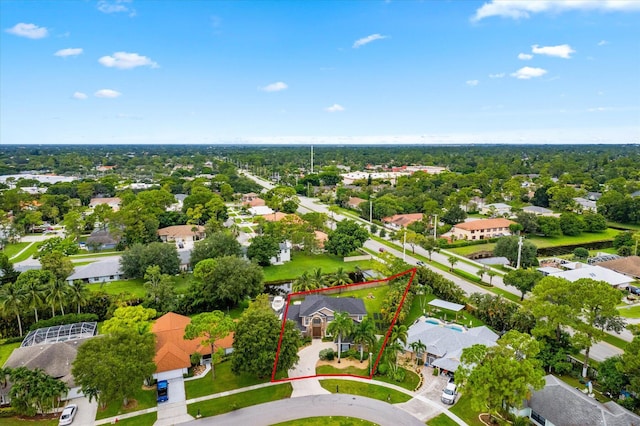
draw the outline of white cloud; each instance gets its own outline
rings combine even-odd
[[[54,53],[54,56],[65,57],[71,56],[75,56],[79,55],[83,53],[83,49],[81,48],[67,48],[65,49],[61,49]]]
[[[100,12],[108,14],[115,13],[124,13],[129,12],[129,16],[135,16],[135,10],[126,5],[132,2],[132,0],[116,0],[112,1],[104,0],[98,0],[97,8]]]
[[[528,67],[524,67],[511,74],[511,76],[520,79],[529,79],[537,77],[541,77],[547,73],[547,71],[541,68]]]
[[[376,33],[363,38],[361,38],[355,41],[352,47],[354,48],[358,48],[374,41],[384,39],[389,37]]]
[[[72,98],[79,100],[84,100],[88,98],[88,97],[85,93],[79,92],[74,92],[74,95],[73,93]]]
[[[573,10],[586,11],[607,11],[614,12],[635,11],[640,10],[640,2],[633,0],[604,0],[600,1],[592,0],[491,0],[477,9],[475,14],[470,21],[476,22],[488,17],[499,16],[504,18],[521,19],[529,18],[532,14],[549,12],[550,13],[560,13]]]
[[[261,88],[262,91],[269,92],[276,92],[284,90],[288,88],[287,84],[283,82],[275,82]]]
[[[505,73],[498,73],[494,74],[489,74],[489,78],[495,79],[497,78],[501,78],[505,77]]]
[[[531,60],[533,57],[533,55],[529,54],[521,53],[518,55],[518,59],[523,60]]]
[[[570,55],[576,52],[567,44],[561,44],[563,45],[551,46],[544,46],[532,45],[532,52],[535,54],[551,56],[558,57],[566,59],[570,59],[571,57]]]
[[[96,91],[94,94],[95,97],[102,98],[116,98],[122,95],[121,93],[111,89],[103,89]]]
[[[594,108],[588,108],[587,111],[590,112],[601,112],[613,110],[612,109],[611,107],[596,107]]]
[[[158,68],[159,65],[146,56],[142,56],[136,53],[116,52],[111,56],[103,56],[97,61],[101,64],[107,67],[114,67],[120,69],[130,69],[142,66],[149,66],[152,68]]]
[[[609,44],[609,42],[605,40],[601,40],[601,41],[597,43],[597,46],[603,46]]]
[[[48,36],[48,31],[46,27],[40,27],[34,24],[28,23],[18,23],[14,27],[4,30],[8,33],[15,35],[32,39],[39,39],[44,38]]]
[[[338,104],[333,104],[332,106],[325,108],[325,111],[332,113],[337,112],[341,112],[345,110],[346,109],[342,106]]]
[[[472,86],[477,86],[479,83],[479,81],[477,80],[467,80],[466,83],[468,85],[474,87]]]

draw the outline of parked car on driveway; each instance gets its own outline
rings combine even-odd
[[[76,404],[71,404],[67,406],[66,406],[62,412],[62,413],[59,420],[59,426],[64,426],[72,424],[73,421],[77,412],[77,408],[78,408]]]
[[[456,384],[450,381],[446,386],[442,393],[441,398],[441,400],[443,403],[451,405],[454,404],[456,395],[457,388]]]

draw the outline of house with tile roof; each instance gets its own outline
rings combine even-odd
[[[206,235],[204,226],[198,225],[176,225],[158,229],[157,233],[162,242],[175,242],[178,246],[182,245],[181,249],[186,246],[193,247],[194,242],[204,238]]]
[[[395,229],[400,229],[405,228],[411,224],[415,222],[419,221],[423,219],[423,213],[412,213],[410,214],[398,214],[388,217],[383,218],[382,221],[386,224]]]
[[[153,378],[160,380],[167,380],[180,377],[186,374],[191,364],[190,356],[197,352],[206,360],[211,358],[211,346],[202,344],[202,339],[198,338],[190,340],[184,339],[185,328],[192,320],[188,317],[170,312],[155,320],[151,330],[156,335],[156,353],[154,359],[157,368]],[[231,332],[228,336],[215,342],[215,347],[224,349],[226,353],[232,353],[233,337]]]
[[[302,301],[294,301],[294,304],[290,305],[287,312],[287,319],[294,321],[303,335],[315,338],[322,338],[326,336],[326,330],[328,325],[333,321],[335,313],[343,312],[347,312],[354,322],[361,322],[367,313],[362,299],[351,297],[332,297],[312,294],[308,296]],[[345,341],[342,347],[348,349],[349,343]]]
[[[360,205],[361,204],[367,201],[367,200],[357,197],[350,197],[348,201],[347,202],[347,207],[356,210],[358,210]]]
[[[121,203],[121,199],[118,197],[97,197],[91,199],[89,205],[92,209],[101,204],[105,204],[111,207],[114,212],[118,211],[120,207]]]
[[[482,219],[465,222],[454,225],[450,232],[457,240],[479,240],[511,235],[509,228],[510,224],[515,224],[515,222],[504,218],[494,218],[490,219]]]

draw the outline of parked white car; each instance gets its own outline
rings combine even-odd
[[[64,426],[72,424],[73,421],[77,412],[78,408],[76,404],[71,404],[67,406],[66,406],[62,412],[59,422],[59,426]]]
[[[451,405],[454,404],[456,395],[457,387],[455,383],[451,382],[449,382],[446,386],[442,393],[441,398],[441,400],[443,403]]]

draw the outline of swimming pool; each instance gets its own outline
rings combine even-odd
[[[466,332],[467,330],[464,326],[457,324],[448,324],[437,318],[429,317],[424,319],[424,322],[429,324],[438,325],[442,327],[445,327],[457,332]]]
[[[438,319],[439,318],[426,318],[424,321],[427,323],[437,325],[444,325],[444,323],[443,321]]]

